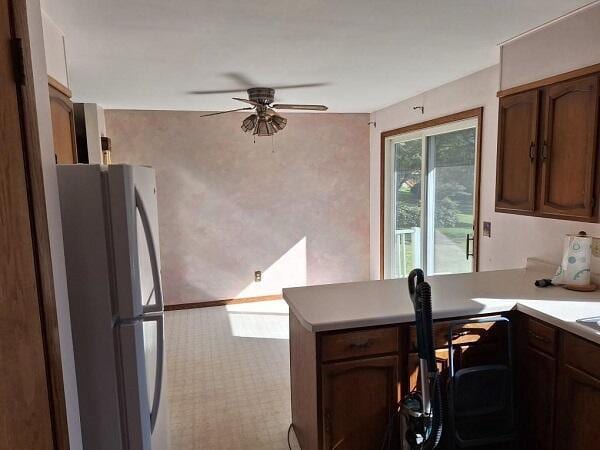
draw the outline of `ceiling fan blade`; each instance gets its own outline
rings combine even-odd
[[[277,109],[299,110],[316,111],[326,111],[329,107],[322,105],[313,105],[307,104],[303,105],[299,104],[275,104],[270,107]]]
[[[253,81],[243,74],[242,73],[234,72],[230,72],[228,73],[224,73],[223,75],[231,79],[239,84],[239,85],[244,86],[244,90],[254,86],[258,86],[258,84]]]
[[[232,110],[216,112],[207,114],[204,114],[198,117],[205,117],[223,114],[240,111],[251,110],[255,109],[251,107],[244,107],[246,108],[241,108]]]
[[[246,89],[242,88],[238,89],[234,89],[216,90],[205,90],[189,91],[186,93],[193,95],[201,95],[222,94],[227,94],[238,93],[246,91]]]
[[[305,88],[326,86],[330,83],[306,83],[304,84],[288,85],[276,86],[272,86],[272,88],[276,90],[288,89]]]
[[[261,104],[247,99],[233,97],[235,98],[232,99],[243,102],[250,104],[254,106],[261,106]]]

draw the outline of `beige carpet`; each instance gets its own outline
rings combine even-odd
[[[291,420],[289,374],[288,309],[284,301],[270,301],[217,307],[166,312],[167,366],[170,419],[171,450],[287,450],[287,430]],[[299,448],[292,435],[292,449]]]

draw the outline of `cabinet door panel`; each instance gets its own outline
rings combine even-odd
[[[499,116],[496,199],[496,210],[503,212],[516,212],[533,213],[535,206],[537,143],[539,91],[530,91],[500,99]]]
[[[598,107],[598,78],[596,76],[557,84],[546,89],[544,103],[545,114],[544,131],[544,140],[542,150],[540,212],[559,217],[581,219],[591,219],[594,214],[593,200],[595,188],[595,168],[597,147]]]
[[[398,400],[398,356],[383,357],[322,365],[323,443],[323,449],[350,450],[376,450],[380,449],[390,415]]]
[[[76,150],[73,111],[73,107],[70,99],[53,87],[49,85],[51,115],[53,134],[53,140],[57,164],[73,164],[77,162],[76,157]]]
[[[549,356],[528,346],[523,356],[520,385],[521,397],[520,419],[522,440],[521,449],[528,449],[549,450],[553,449],[553,440],[552,425],[554,421],[554,396],[556,381],[556,360]]]
[[[556,448],[562,450],[576,450],[597,448],[600,438],[600,427],[597,420],[600,416],[600,380],[565,364],[560,370],[559,374],[558,405],[560,409],[556,422]],[[599,351],[593,356],[598,357]]]

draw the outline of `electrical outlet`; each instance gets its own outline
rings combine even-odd
[[[600,257],[600,238],[594,238],[596,237],[592,238],[592,256],[597,258]]]
[[[254,272],[254,278],[255,282],[261,282],[262,278],[262,272],[259,270]]]
[[[487,237],[491,237],[491,222],[484,221],[483,224],[483,236]]]

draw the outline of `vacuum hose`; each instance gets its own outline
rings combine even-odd
[[[423,399],[430,398],[430,418],[424,421],[424,430],[425,441],[421,443],[420,449],[425,450],[434,449],[440,442],[443,429],[443,410],[441,388],[435,355],[435,348],[433,340],[433,326],[431,292],[431,287],[424,279],[423,271],[415,268],[409,275],[408,280],[410,297],[414,305],[417,336],[418,352],[420,360],[425,361],[428,373],[422,378],[428,386],[421,386],[424,392]]]

